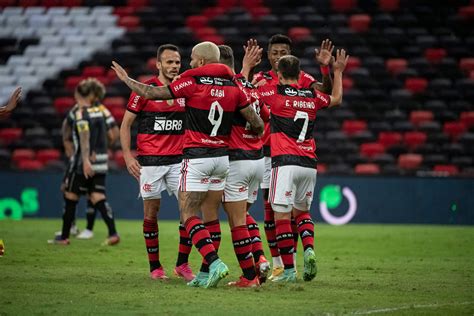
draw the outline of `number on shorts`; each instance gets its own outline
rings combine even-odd
[[[307,131],[309,121],[309,117],[307,112],[299,111],[297,111],[295,117],[294,116],[294,121],[298,120],[299,119],[304,119],[304,123],[301,131],[297,140],[298,143],[304,142]]]
[[[217,132],[222,122],[223,115],[223,111],[224,112],[222,107],[218,101],[214,101],[211,105],[209,113],[208,118],[210,122],[213,126],[213,128],[210,135],[211,136],[213,137],[217,135]],[[218,117],[216,120],[215,117],[216,109],[217,109]]]

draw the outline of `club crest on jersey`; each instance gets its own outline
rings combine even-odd
[[[208,77],[200,77],[199,79],[202,84],[205,84],[210,85],[214,83],[214,80],[212,78]]]
[[[185,100],[184,98],[180,98],[176,100],[179,106],[181,107],[185,107]]]
[[[284,91],[286,95],[290,96],[294,96],[298,95],[298,91],[297,90],[290,87],[285,88],[285,91]]]

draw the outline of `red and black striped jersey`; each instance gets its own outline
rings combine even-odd
[[[137,141],[137,158],[141,165],[148,166],[168,165],[181,162],[182,158],[182,143],[184,132],[185,108],[185,99],[167,100],[148,100],[132,92],[127,106],[127,110],[137,115],[138,130]],[[145,82],[147,84],[157,86],[164,86],[157,77],[155,77]]]
[[[275,85],[279,84],[278,75],[272,70],[265,72],[262,71],[254,75],[253,80],[257,82],[264,80],[265,85]],[[305,88],[310,88],[312,84],[318,81],[311,75],[301,70],[298,82],[298,86]],[[264,134],[262,138],[264,145],[264,155],[268,157],[270,156],[270,124],[266,122]]]
[[[232,72],[227,66],[220,64],[209,64],[183,73],[180,79],[169,85],[170,92],[176,98],[184,98],[186,102],[186,118],[183,151],[186,158],[216,157],[228,155],[228,147],[234,113],[238,109],[242,109],[249,105],[250,101],[247,96],[234,81]]]
[[[263,158],[263,144],[262,139],[259,135],[252,131],[250,125],[238,109],[234,115],[229,143],[229,160],[254,160]],[[240,74],[237,74],[234,78],[239,85],[250,98],[251,105],[264,122],[268,122],[270,113],[266,105],[259,100],[258,90]]]
[[[285,165],[297,165],[312,168],[316,168],[316,156],[315,152],[316,146],[313,136],[313,132],[317,110],[330,106],[330,96],[314,89],[298,88],[297,85],[284,85],[270,86],[266,85],[259,88],[260,95],[263,101],[271,106],[271,138],[270,136],[272,165],[273,167]]]

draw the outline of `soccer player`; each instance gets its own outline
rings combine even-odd
[[[0,118],[2,118],[6,116],[14,110],[20,101],[22,96],[21,91],[22,93],[21,87],[17,87],[14,91],[10,97],[6,105],[0,107]]]
[[[270,279],[283,273],[283,264],[277,246],[276,239],[274,216],[270,203],[268,201],[268,192],[271,168],[270,147],[270,124],[266,124],[263,140],[264,144],[265,168],[263,180],[261,187],[264,197],[264,223],[266,236],[272,257],[273,265],[273,270]],[[290,38],[281,34],[276,34],[270,38],[267,53],[269,62],[272,68],[268,71],[261,71],[252,77],[253,71],[256,65],[243,64],[242,74],[250,81],[254,82],[257,86],[278,84],[278,78],[277,71],[278,61],[282,56],[291,54],[291,47],[292,43]],[[315,49],[315,58],[319,63],[321,67],[321,72],[323,76],[322,83],[317,82],[310,74],[300,71],[298,78],[298,86],[306,88],[314,88],[326,93],[330,93],[332,86],[332,81],[329,70],[329,65],[332,60],[332,52],[334,47],[328,38],[321,43],[320,49]],[[298,240],[296,223],[292,221],[292,228],[295,235],[295,243]],[[256,40],[252,40],[247,41],[247,46],[250,47],[258,45]],[[296,261],[296,251],[295,253],[295,263]]]
[[[194,68],[201,67],[202,76],[187,77],[186,72],[182,74],[180,79],[165,87],[156,87],[142,84],[128,77],[126,71],[117,63],[113,61],[113,67],[119,78],[138,94],[149,99],[163,99],[186,98],[186,120],[183,153],[184,157],[182,162],[179,189],[179,202],[182,219],[194,245],[209,265],[209,274],[198,273],[197,277],[200,281],[200,286],[208,288],[216,286],[218,282],[228,274],[228,268],[220,259],[213,244],[208,230],[197,215],[201,209],[204,217],[208,216],[217,218],[218,211],[229,167],[228,152],[228,143],[234,110],[238,109],[250,124],[251,128],[258,133],[263,132],[263,123],[261,119],[249,105],[249,100],[245,94],[232,79],[233,75],[231,70],[227,66],[218,64],[220,55],[217,45],[211,42],[201,42],[192,48],[190,67]]]
[[[132,92],[122,123],[120,131],[122,148],[128,172],[139,181],[140,189],[140,194],[143,200],[144,212],[143,230],[150,269],[150,275],[152,279],[168,279],[159,259],[159,238],[158,215],[160,208],[161,194],[164,190],[178,197],[179,172],[182,159],[182,143],[184,131],[184,99],[161,101],[148,100]],[[165,44],[158,47],[156,66],[159,72],[157,76],[144,83],[159,86],[169,85],[178,74],[181,66],[181,57],[178,49],[175,45]],[[192,245],[184,226],[180,223],[179,228],[180,239],[179,252],[174,274],[190,282],[194,277],[188,263],[188,258]],[[131,152],[131,127],[134,120],[138,121],[137,147],[138,157],[134,158]]]
[[[298,84],[298,79],[300,72],[299,60],[293,56],[283,56],[278,63],[278,70],[279,86],[264,86],[259,89],[260,94],[264,102],[269,104],[271,109],[271,148],[272,170],[270,184],[269,200],[275,213],[276,240],[284,265],[284,272],[271,280],[275,282],[296,282],[296,274],[293,256],[295,245],[291,224],[291,216],[294,216],[304,249],[304,268],[303,279],[310,282],[317,274],[316,259],[314,248],[314,225],[309,212],[316,180],[316,165],[315,142],[312,135],[317,111],[325,107],[339,105],[342,101],[342,75],[348,58],[344,50],[337,50],[336,59],[333,65],[334,71],[334,82],[331,95],[327,95],[317,90],[301,88]]]
[[[74,154],[70,164],[65,184],[64,200],[65,204],[63,218],[62,233],[53,240],[48,240],[48,243],[68,245],[70,230],[74,217],[79,196],[83,194],[89,194],[90,199],[94,205],[100,212],[108,228],[109,235],[104,244],[113,245],[119,243],[120,239],[116,230],[112,210],[106,200],[105,189],[105,175],[108,168],[107,163],[108,155],[107,150],[106,119],[103,110],[95,104],[97,89],[105,89],[101,83],[95,79],[89,78],[80,82],[75,91],[75,97],[78,107],[74,114],[73,132]]]
[[[117,124],[114,118],[106,107],[101,103],[105,96],[105,88],[101,85],[93,85],[95,88],[94,94],[95,98],[92,102],[101,109],[105,116],[107,131],[108,146],[110,147],[118,140],[119,132]],[[63,146],[65,150],[66,157],[72,161],[74,154],[74,146],[72,134],[75,113],[78,108],[77,103],[68,113],[63,121],[62,126]],[[86,229],[80,232],[75,224],[74,220],[71,227],[71,235],[76,235],[76,238],[85,240],[93,238],[93,229],[96,215],[99,211],[94,206],[88,195],[87,198],[86,221]],[[67,171],[63,180],[62,189],[64,193],[65,185],[65,181],[69,175]],[[58,231],[55,235],[61,235],[62,231]]]

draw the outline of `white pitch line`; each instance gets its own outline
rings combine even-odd
[[[435,308],[448,306],[452,306],[469,305],[474,304],[474,302],[469,302],[448,303],[442,304],[435,304],[413,305],[403,306],[391,308],[376,309],[372,310],[360,311],[353,312],[350,314],[355,315],[367,315],[379,313],[384,313],[397,311],[401,310],[427,308]]]

